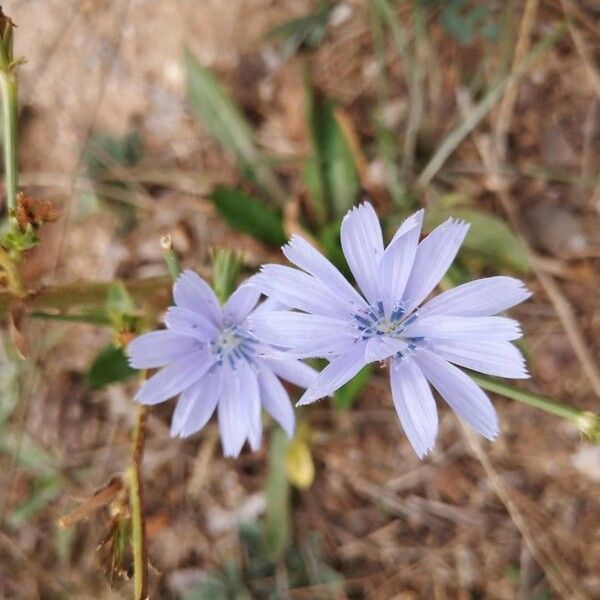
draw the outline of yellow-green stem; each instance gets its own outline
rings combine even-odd
[[[10,224],[13,229],[18,229],[15,212],[16,212],[18,187],[17,148],[17,127],[18,105],[18,84],[14,74],[0,71],[0,93],[2,100],[2,121],[5,176],[6,200]]]
[[[147,406],[140,406],[138,415],[132,438],[132,460],[128,471],[129,493],[132,524],[132,541],[134,560],[134,600],[145,600],[148,596],[148,568],[147,545],[145,523],[143,487],[141,473],[146,434],[146,423],[149,410]]]
[[[19,271],[18,258],[13,258],[0,246],[0,269],[4,271],[6,279],[7,286],[11,293],[18,298],[23,298],[27,296],[27,292],[22,282]]]
[[[501,381],[494,380],[485,376],[472,373],[471,376],[478,385],[487,390],[504,396],[557,416],[576,422],[585,411],[575,407],[559,403],[541,395],[516,388]]]

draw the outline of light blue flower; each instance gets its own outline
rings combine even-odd
[[[518,279],[503,276],[491,277],[473,281],[444,292],[423,304],[452,263],[468,230],[467,223],[451,219],[441,225],[419,243],[423,214],[422,209],[404,221],[389,245],[385,249],[377,214],[368,202],[347,213],[340,228],[343,253],[363,295],[358,293],[333,265],[301,237],[294,236],[283,249],[285,256],[301,270],[279,265],[265,265],[256,280],[257,285],[267,296],[301,312],[285,311],[252,315],[249,330],[262,342],[285,349],[296,358],[323,357],[330,361],[297,404],[308,404],[332,393],[358,373],[366,364],[376,361],[389,361],[393,401],[404,430],[417,454],[422,457],[433,448],[438,429],[437,411],[430,384],[436,389],[457,414],[487,438],[494,439],[498,432],[497,415],[487,396],[457,365],[487,374],[513,378],[528,377],[522,354],[511,342],[521,336],[519,324],[514,320],[494,315],[525,300],[531,294]]]
[[[172,420],[171,435],[185,437],[202,429],[217,408],[223,452],[227,456],[238,456],[247,438],[253,451],[259,448],[262,434],[261,406],[279,423],[289,436],[293,435],[295,420],[289,397],[279,378],[305,388],[315,381],[317,373],[302,362],[289,357],[282,359],[268,358],[271,348],[250,336],[247,328],[248,318],[277,312],[278,304],[270,299],[256,307],[261,292],[249,281],[238,288],[222,308],[210,286],[194,272],[188,270],[181,274],[173,286],[174,306],[168,309],[165,320],[167,329],[141,335],[130,343],[128,349],[131,367],[142,369],[163,368],[144,383],[134,398],[140,403],[154,405],[180,394]]]

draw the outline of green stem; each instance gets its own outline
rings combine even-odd
[[[27,296],[27,292],[23,284],[21,279],[17,260],[9,255],[4,249],[0,247],[0,268],[5,272],[7,286],[13,295],[19,298],[23,298]]]
[[[30,292],[25,302],[25,308],[29,311],[60,311],[77,307],[84,307],[91,308],[104,306],[107,293],[114,282],[99,282],[81,281],[79,282],[42,288],[34,292]],[[152,278],[134,280],[124,283],[127,290],[136,302],[147,302],[162,306],[168,303],[167,293],[171,284],[171,277],[154,277]],[[17,296],[13,289],[9,291],[0,291],[0,319],[6,316],[11,305]]]
[[[178,279],[182,271],[179,258],[173,247],[170,235],[166,234],[161,237],[161,243],[164,253],[164,258],[171,278],[175,281]]]
[[[148,569],[147,546],[144,509],[143,487],[141,474],[143,453],[145,445],[147,416],[149,410],[147,406],[140,406],[138,416],[132,438],[132,460],[128,472],[130,505],[132,524],[132,542],[134,558],[134,600],[145,600],[148,596]]]
[[[5,172],[6,199],[10,223],[13,229],[17,230],[19,226],[15,215],[17,204],[18,182],[17,153],[17,127],[18,105],[18,85],[15,75],[0,71],[0,93],[2,100],[2,122]]]
[[[579,424],[582,417],[588,413],[578,408],[569,406],[552,400],[548,398],[534,393],[519,389],[505,383],[472,373],[470,373],[471,378],[481,387],[486,390],[499,394],[562,418],[573,421],[574,423]]]

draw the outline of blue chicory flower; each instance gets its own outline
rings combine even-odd
[[[167,329],[147,333],[136,338],[128,346],[131,367],[142,369],[163,368],[144,383],[135,398],[140,404],[155,405],[180,394],[172,419],[171,436],[186,437],[202,429],[217,408],[222,445],[225,456],[238,456],[247,438],[253,451],[259,448],[262,434],[261,406],[279,423],[289,436],[293,435],[295,420],[289,397],[279,378],[305,388],[315,381],[317,372],[297,359],[267,357],[271,348],[250,336],[247,327],[248,319],[263,314],[275,314],[280,306],[269,299],[256,307],[261,293],[250,280],[239,287],[222,307],[210,286],[194,271],[183,272],[174,284],[173,291],[175,305],[168,309],[165,320]]]
[[[452,263],[468,230],[468,224],[450,218],[419,243],[423,214],[422,209],[404,221],[386,249],[378,219],[371,204],[365,203],[347,213],[340,228],[343,253],[363,295],[358,293],[335,267],[303,238],[295,235],[283,249],[285,256],[301,270],[279,265],[265,265],[257,278],[257,286],[268,296],[299,312],[290,310],[252,315],[249,329],[261,342],[285,349],[296,358],[323,357],[330,361],[297,404],[308,404],[332,393],[358,373],[366,364],[376,361],[389,361],[392,398],[403,428],[417,455],[421,458],[433,448],[438,429],[437,409],[429,384],[435,388],[458,415],[488,439],[494,439],[498,432],[497,415],[488,397],[457,365],[487,374],[512,378],[528,378],[523,356],[511,342],[521,336],[519,323],[511,319],[494,315],[525,300],[531,294],[519,280],[504,276],[490,277],[473,281],[444,292],[423,304]]]

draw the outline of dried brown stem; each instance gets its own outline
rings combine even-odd
[[[92,513],[108,504],[116,496],[119,491],[123,489],[123,481],[121,477],[114,477],[104,486],[98,490],[88,499],[69,513],[59,519],[58,524],[61,528],[65,529],[70,527],[81,520],[88,518]]]
[[[128,472],[132,526],[132,541],[134,557],[134,594],[135,600],[146,600],[148,596],[148,560],[146,530],[144,510],[144,498],[142,478],[141,474],[142,468],[142,462],[146,437],[146,426],[149,409],[147,406],[140,406],[138,416],[132,438],[132,461]]]

